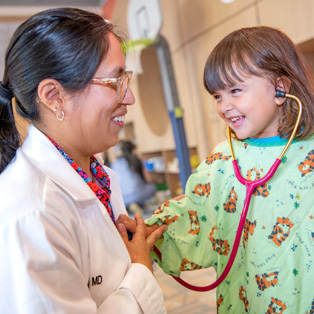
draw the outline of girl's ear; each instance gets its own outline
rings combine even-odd
[[[282,91],[286,93],[290,93],[289,92],[291,85],[291,81],[289,78],[282,76],[284,77],[281,77],[277,78],[276,86],[276,90],[278,90]],[[277,97],[275,99],[277,105],[279,106],[283,104],[285,100],[285,98]]]
[[[45,79],[39,83],[37,91],[38,91],[38,101],[47,108],[61,116],[62,106],[64,102],[64,100],[62,96],[63,92],[63,88],[61,84],[57,81],[53,79]]]

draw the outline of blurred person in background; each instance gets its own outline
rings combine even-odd
[[[152,183],[148,172],[145,168],[141,159],[135,154],[136,146],[130,141],[121,141],[117,147],[119,156],[111,165],[111,167],[118,175],[124,203],[128,210],[133,213],[138,213],[142,214],[145,202],[153,197],[156,192],[156,186]]]

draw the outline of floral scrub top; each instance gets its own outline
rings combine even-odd
[[[296,141],[292,143],[273,177],[263,185],[254,190],[237,256],[228,276],[217,288],[217,305],[219,313],[268,313],[301,314],[314,313],[314,292],[313,288],[314,268],[314,136],[306,140]],[[167,273],[179,276],[180,272],[210,267],[215,267],[218,276],[222,273],[229,259],[245,199],[246,189],[235,177],[232,164],[229,145],[226,141],[220,145],[201,164],[190,177],[186,185],[185,198],[179,201],[172,200],[162,205],[146,223],[150,225],[156,223],[169,225],[163,239],[157,244],[162,254],[162,263],[154,254],[154,258]],[[242,176],[250,180],[255,180],[265,175],[281,152],[287,141],[276,137],[271,139],[238,141],[233,140],[234,151],[239,164]]]

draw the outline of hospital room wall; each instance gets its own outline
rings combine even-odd
[[[308,0],[240,0],[236,0],[228,5],[217,0],[160,0],[163,19],[161,33],[167,40],[170,47],[180,102],[184,114],[183,118],[188,147],[195,147],[201,160],[208,155],[217,144],[226,138],[226,127],[216,113],[214,101],[203,88],[203,71],[207,56],[213,48],[225,35],[238,28],[257,25],[267,25],[280,28],[298,44],[311,40],[314,36],[314,0]],[[153,96],[149,94],[145,95],[145,81],[136,76],[131,86],[136,98],[136,105],[130,108],[126,122],[133,127],[139,153],[146,153],[158,151],[173,150],[175,146],[170,121],[164,128],[162,134],[157,134],[150,126],[150,120],[145,113],[151,104],[149,100]],[[127,27],[125,18],[126,14],[127,0],[118,0],[114,14],[114,20]],[[160,108],[165,105],[161,96]],[[154,116],[155,123],[159,119],[158,114]],[[146,93],[151,93],[150,88]],[[153,64],[152,69],[157,68]],[[146,76],[145,71],[142,75]]]

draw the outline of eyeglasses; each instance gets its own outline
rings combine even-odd
[[[125,74],[117,78],[94,78],[90,81],[93,83],[103,85],[113,85],[116,89],[117,90],[116,99],[117,103],[122,103],[123,100],[126,94],[131,79],[133,74],[133,71],[126,71]]]

